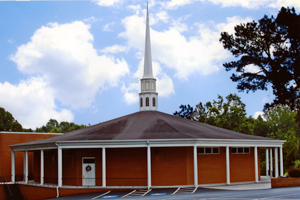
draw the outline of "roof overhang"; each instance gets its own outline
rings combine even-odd
[[[151,139],[147,140],[143,139],[144,140],[92,140],[70,141],[59,141],[48,143],[42,143],[33,145],[19,144],[8,146],[14,151],[25,151],[42,150],[62,148],[68,149],[83,148],[129,148],[148,147],[146,146],[155,147],[177,147],[192,146],[213,147],[215,146],[220,147],[224,147],[228,146],[233,147],[282,147],[286,140],[253,140],[231,139]]]

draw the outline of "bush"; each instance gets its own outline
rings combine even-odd
[[[296,160],[294,163],[294,167],[296,168],[300,168],[300,160]]]
[[[288,172],[290,178],[291,177],[295,177],[299,178],[300,176],[300,168],[290,168]]]

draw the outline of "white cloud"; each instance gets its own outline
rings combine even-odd
[[[22,81],[17,85],[13,85],[7,82],[0,84],[0,105],[8,111],[13,114],[14,118],[25,128],[34,128],[39,127],[46,124],[50,118],[55,119],[59,121],[73,121],[74,117],[70,110],[64,109],[58,112],[55,105],[54,98],[53,90],[47,86],[47,85],[40,76],[35,78],[32,78],[26,81]]]
[[[104,20],[102,19],[96,18],[93,16],[91,17],[83,20],[83,21],[90,24],[96,22]]]
[[[111,27],[116,23],[114,22],[110,22],[112,23],[109,23],[103,26],[103,31],[112,31]]]
[[[264,119],[265,119],[264,116],[264,112],[259,111],[255,112],[255,113],[253,117],[255,119],[256,119],[260,116]]]
[[[125,1],[123,0],[92,0],[92,2],[96,2],[97,5],[102,6],[116,6],[121,4]]]
[[[151,29],[151,34],[152,56],[153,60],[157,61],[161,64],[175,71],[175,77],[182,80],[187,80],[190,75],[195,74],[205,75],[213,73],[219,70],[222,65],[223,61],[231,56],[229,52],[224,49],[219,41],[221,31],[226,31],[233,28],[236,24],[249,19],[241,19],[237,17],[228,18],[227,23],[219,24],[212,24],[213,28],[207,25],[201,24],[197,24],[196,26],[199,30],[196,35],[189,37],[184,36],[181,32],[187,29],[183,23],[179,20],[171,25],[168,30],[158,31]],[[136,14],[121,20],[125,28],[125,32],[119,34],[119,36],[128,39],[128,49],[133,48],[143,52],[144,45],[145,23],[145,17]]]
[[[93,40],[93,35],[89,32],[90,26],[80,21],[76,21],[68,24],[62,24],[52,23],[42,27],[36,31],[29,42],[20,46],[15,54],[10,56],[10,59],[14,61],[20,71],[33,77],[40,77],[46,88],[51,88],[51,93],[50,100],[54,102],[57,101],[63,106],[69,107],[73,109],[77,109],[90,107],[97,92],[108,88],[117,86],[119,79],[129,73],[129,68],[127,62],[122,58],[120,59],[110,55],[98,55],[92,44]],[[37,119],[31,118],[32,122]],[[19,101],[23,101],[20,97]],[[17,112],[23,112],[21,110]]]
[[[106,47],[99,52],[106,53],[111,53],[115,54],[117,53],[126,51],[126,47],[121,45],[112,45],[114,46],[110,46]]]
[[[251,65],[247,65],[245,68],[245,72],[256,73],[260,71],[260,70],[256,65],[250,64]]]
[[[210,2],[214,4],[222,5],[224,7],[242,7],[250,9],[257,9],[261,7],[270,7],[279,9],[283,6],[287,6],[291,7],[293,6],[296,8],[300,8],[300,1],[298,0],[170,0],[172,1],[165,2],[161,2],[162,6],[167,9],[176,9],[181,6],[187,5],[197,1],[206,2]]]

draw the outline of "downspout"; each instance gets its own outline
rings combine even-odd
[[[56,187],[57,194],[56,198],[60,197],[59,196],[59,186]],[[56,142],[55,144],[59,149],[59,146]]]

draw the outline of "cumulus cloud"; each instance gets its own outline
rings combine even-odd
[[[109,23],[103,26],[103,31],[112,31],[111,27],[116,23],[114,22],[110,22],[112,23]]]
[[[127,62],[122,58],[116,58],[110,55],[98,55],[96,50],[93,46],[93,35],[89,32],[90,26],[80,21],[65,24],[51,23],[38,29],[31,38],[29,42],[18,47],[17,52],[9,58],[16,63],[19,70],[24,73],[32,77],[40,77],[46,88],[51,88],[51,93],[50,100],[54,102],[58,101],[62,106],[66,106],[73,109],[77,109],[90,107],[96,94],[101,90],[117,86],[119,79],[129,73],[129,68]],[[53,112],[55,112],[55,106],[51,106]],[[31,85],[27,84],[28,88]]]
[[[102,6],[116,6],[121,4],[125,1],[123,0],[92,0],[93,3],[94,1],[97,5]]]
[[[248,21],[248,18],[244,19],[237,17],[227,18],[227,23],[215,24],[208,25],[202,24],[195,24],[194,27],[198,28],[198,33],[193,36],[187,37],[182,34],[182,32],[188,29],[186,25],[179,20],[175,23],[171,23],[169,29],[162,31],[151,30],[152,59],[167,67],[175,71],[175,77],[181,80],[187,80],[189,76],[196,73],[197,74],[204,75],[211,74],[218,71],[222,65],[223,61],[231,56],[230,53],[223,49],[223,48],[219,41],[220,33],[222,31],[227,31],[232,30],[235,25],[244,21]],[[122,23],[125,28],[125,32],[120,33],[119,36],[127,39],[128,43],[128,48],[138,49],[139,51],[143,51],[144,46],[145,22],[144,23],[145,17],[137,14],[122,19]]]
[[[15,119],[16,119],[21,123],[23,127],[28,128],[34,128],[39,127],[46,124],[47,121],[51,118],[55,119],[59,121],[73,121],[74,117],[70,110],[64,109],[60,111],[55,110],[57,109],[55,104],[53,90],[45,83],[41,77],[33,77],[25,81],[21,81],[18,85],[13,85],[8,82],[0,83],[0,105],[13,114]]]
[[[197,1],[206,2],[210,2],[214,4],[222,5],[224,7],[243,7],[249,9],[257,9],[261,7],[267,7],[278,8],[278,9],[283,6],[293,6],[297,8],[300,8],[300,1],[296,0],[172,0],[167,2],[163,1],[161,2],[162,6],[167,9],[176,9],[181,6],[187,5]]]
[[[126,51],[126,47],[121,45],[112,45],[114,46],[110,46],[106,47],[99,52],[106,53],[110,53],[115,54],[117,53]]]
[[[259,111],[255,112],[255,113],[253,117],[255,119],[257,119],[260,115],[264,120],[264,112]]]

